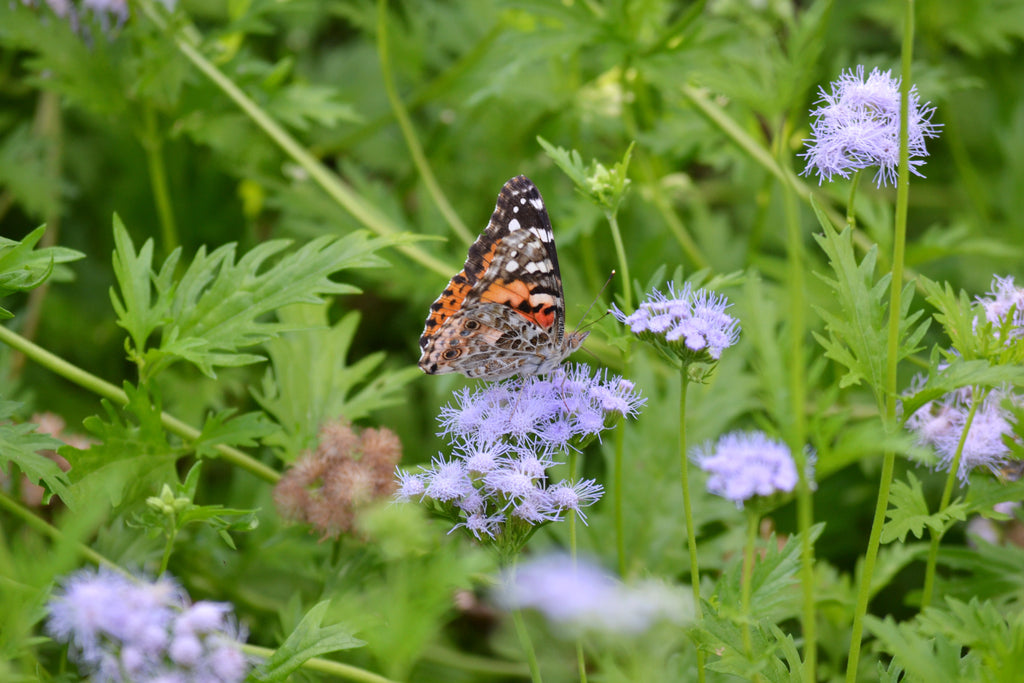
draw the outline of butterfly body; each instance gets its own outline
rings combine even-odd
[[[418,366],[428,374],[460,373],[470,377],[494,380],[519,375],[535,375],[549,373],[582,344],[588,332],[565,332],[565,304],[552,229],[541,195],[532,182],[524,176],[518,176],[506,182],[499,195],[494,212],[486,228],[470,248],[465,265],[431,306],[420,344],[422,353]]]

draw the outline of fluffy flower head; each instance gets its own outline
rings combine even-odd
[[[163,680],[239,682],[245,678],[249,665],[240,649],[238,630],[231,622],[229,605],[202,601],[189,606],[186,593],[173,582],[165,579],[152,583],[133,580],[105,569],[94,571],[86,569],[69,577],[49,602],[47,629],[54,639],[68,644],[72,658],[96,681],[150,681]]]
[[[798,470],[788,447],[760,432],[734,432],[721,437],[716,444],[709,443],[698,449],[692,458],[699,467],[709,473],[707,487],[710,492],[733,501],[740,507],[749,499],[755,496],[768,496],[776,493],[793,491],[798,481]],[[808,457],[809,466],[814,458]]]
[[[812,111],[811,138],[805,140],[808,149],[801,154],[807,159],[807,166],[802,174],[818,173],[819,181],[830,180],[834,174],[847,179],[852,173],[873,166],[878,168],[875,178],[876,186],[895,185],[899,160],[900,109],[900,80],[876,68],[865,78],[863,65],[844,71],[827,92],[821,87],[817,108]],[[940,125],[930,122],[935,109],[927,103],[921,106],[915,85],[908,94],[908,150],[910,171],[920,176],[919,168],[928,154],[924,139],[937,137]]]
[[[680,621],[692,612],[692,605],[684,594],[656,582],[628,585],[619,581],[592,562],[558,554],[539,557],[522,563],[513,571],[508,572],[497,596],[498,602],[508,609],[536,609],[555,625],[570,631],[589,629],[624,635],[636,635],[644,632],[654,623],[661,620]]]
[[[725,312],[731,305],[724,296],[703,289],[693,290],[689,282],[677,291],[675,284],[670,282],[667,295],[657,290],[652,291],[633,313],[628,315],[613,305],[611,311],[614,317],[627,326],[642,339],[653,343],[664,352],[685,362],[698,360],[711,361],[719,360],[723,351],[737,342],[740,330],[738,321]]]

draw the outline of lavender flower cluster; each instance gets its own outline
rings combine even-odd
[[[97,571],[85,569],[71,576],[48,604],[49,617],[46,629],[54,639],[69,645],[72,658],[98,682],[233,683],[244,680],[250,666],[240,649],[241,635],[230,619],[231,609],[229,604],[201,601],[190,605],[184,590],[171,580],[161,579],[153,583],[139,582],[104,568]]]
[[[536,609],[555,625],[570,631],[593,630],[628,636],[641,634],[657,622],[663,620],[678,623],[693,617],[693,603],[685,593],[655,581],[649,581],[634,585],[624,584],[602,570],[598,565],[586,560],[575,560],[566,555],[550,555],[531,559],[508,571],[497,593],[497,601],[507,609]]]
[[[604,488],[592,480],[553,482],[546,471],[555,465],[557,454],[568,449],[578,449],[623,417],[635,415],[644,402],[629,381],[600,371],[592,376],[589,368],[583,364],[561,368],[547,377],[518,378],[457,392],[453,403],[442,409],[439,419],[442,434],[452,442],[452,457],[437,456],[426,470],[414,473],[398,469],[398,500],[432,501],[457,522],[453,528],[464,528],[478,539],[523,535],[528,527],[560,520],[568,513],[575,513],[585,522],[584,509],[600,499]]]
[[[991,323],[997,329],[1006,324],[1010,326],[1008,341],[1024,338],[1024,288],[1016,287],[1013,276],[1000,277],[995,275],[992,282],[990,291],[986,297],[978,297],[977,302],[983,307],[987,321]]]
[[[709,473],[707,487],[710,492],[735,502],[738,507],[743,507],[744,502],[756,496],[769,496],[776,493],[787,493],[793,491],[799,480],[797,467],[789,448],[782,442],[772,439],[761,432],[733,432],[723,436],[714,444],[708,443],[695,450],[693,459],[699,467]],[[813,479],[814,456],[809,454],[807,478]]]
[[[957,475],[961,482],[966,484],[971,471],[982,466],[997,475],[1010,462],[1011,450],[1003,438],[1014,435],[1011,412],[1005,407],[1007,403],[1024,405],[1020,397],[1006,389],[994,389],[988,392],[975,411],[969,427],[967,423],[974,397],[974,388],[965,387],[923,405],[906,420],[905,427],[916,433],[918,444],[932,446],[939,457],[938,469],[951,470],[962,440],[963,444]],[[915,385],[922,385],[925,379],[921,376],[915,380]],[[968,433],[964,438],[965,427]]]
[[[705,289],[694,290],[688,282],[678,291],[674,283],[669,282],[667,295],[657,290],[652,291],[632,314],[626,314],[613,304],[611,312],[615,318],[629,327],[632,332],[683,360],[697,360],[702,355],[713,361],[719,360],[723,350],[735,344],[739,335],[739,322],[725,311],[731,305],[725,297]]]
[[[812,111],[811,138],[806,140],[808,148],[803,154],[808,163],[802,174],[818,173],[819,181],[830,180],[834,174],[847,179],[852,173],[873,166],[879,167],[874,179],[877,186],[895,185],[899,161],[900,107],[900,79],[893,78],[890,71],[883,72],[875,67],[865,80],[863,65],[844,72],[831,85],[830,93],[820,88],[819,107]],[[928,154],[924,139],[937,137],[940,125],[930,122],[935,109],[920,102],[914,85],[908,94],[908,140],[909,170],[920,177],[919,168]]]

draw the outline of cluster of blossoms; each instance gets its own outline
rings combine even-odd
[[[900,110],[900,79],[874,68],[865,80],[863,65],[845,72],[832,84],[830,93],[820,88],[819,107],[812,111],[811,137],[806,141],[808,149],[802,154],[807,160],[804,176],[816,171],[820,182],[831,179],[834,174],[847,179],[852,173],[873,166],[878,168],[875,178],[876,186],[895,185],[899,161]],[[925,139],[936,137],[941,124],[932,123],[931,118],[935,110],[927,103],[921,105],[915,86],[908,92],[908,144],[909,170],[920,177],[918,169],[927,153]]]
[[[976,388],[966,386],[924,404],[906,419],[905,427],[915,433],[919,444],[933,447],[939,458],[937,469],[951,470],[963,441],[957,475],[962,483],[966,483],[972,470],[983,467],[998,475],[1015,479],[1019,477],[1008,439],[1021,440],[1015,432],[1013,410],[1024,408],[1024,397],[1008,386],[985,390],[985,395],[976,395]],[[987,320],[997,335],[1006,334],[1006,344],[1019,344],[1024,337],[1024,288],[1015,287],[1014,278],[995,276],[988,296],[976,298]],[[926,384],[927,376],[919,375],[912,381],[908,394],[917,393]],[[971,419],[972,404],[980,399]],[[976,333],[979,321],[976,317],[974,324]]]
[[[707,484],[709,492],[735,502],[738,507],[743,507],[744,502],[756,496],[769,496],[776,493],[788,493],[793,491],[799,480],[797,467],[789,449],[784,443],[770,438],[762,432],[733,432],[723,436],[714,444],[708,443],[696,450],[692,458],[696,464],[710,475]],[[809,454],[807,460],[807,478],[812,481],[814,456]]]
[[[964,387],[935,400],[927,402],[905,421],[906,428],[916,433],[918,443],[933,447],[939,457],[938,468],[948,471],[952,468],[962,439],[963,443],[957,474],[962,483],[966,483],[971,471],[979,467],[984,467],[998,475],[1011,461],[1011,450],[1003,438],[1014,435],[1012,415],[1006,404],[1023,405],[1021,397],[1004,389],[991,389],[976,408],[965,439],[963,435],[974,399],[974,388]],[[920,387],[924,382],[925,377],[919,376],[911,387]]]
[[[633,313],[628,315],[613,305],[611,311],[614,317],[627,326],[642,339],[653,343],[663,351],[683,361],[703,360],[716,361],[720,359],[722,351],[736,343],[740,332],[738,321],[725,312],[731,305],[724,296],[703,289],[693,290],[688,282],[678,291],[673,283],[669,282],[667,295],[657,290],[652,291]]]
[[[274,489],[274,502],[284,518],[308,523],[326,538],[353,532],[358,509],[374,500],[389,497],[395,490],[393,471],[402,456],[402,445],[396,434],[386,428],[365,430],[357,434],[346,421],[327,423],[320,431],[318,449],[304,453],[284,474]]]
[[[497,602],[507,609],[535,609],[556,625],[571,631],[595,630],[622,635],[640,635],[658,620],[665,620],[679,623],[694,614],[692,599],[685,593],[655,581],[650,581],[631,586],[622,583],[591,562],[573,559],[565,555],[550,555],[529,560],[507,572],[497,594]]]
[[[588,367],[583,364],[561,368],[547,377],[518,378],[457,392],[454,403],[443,408],[438,420],[453,449],[450,459],[439,455],[426,470],[418,472],[398,471],[397,499],[429,501],[443,514],[478,538],[498,539],[515,547],[537,525],[560,520],[569,512],[586,519],[583,509],[598,501],[604,489],[592,480],[554,482],[546,471],[555,465],[558,454],[569,449],[578,449],[625,416],[634,416],[643,404],[632,383],[602,371],[592,375]]]
[[[231,618],[231,608],[229,604],[201,601],[190,605],[185,591],[172,581],[163,578],[153,583],[139,582],[108,570],[82,570],[71,576],[48,604],[47,632],[55,639],[69,645],[72,658],[98,682],[235,683],[245,679],[250,665],[240,648],[242,638]]]
[[[1002,277],[994,276],[988,297],[978,297],[977,302],[983,307],[987,321],[991,323],[997,329],[1008,323],[1010,328],[1008,341],[1024,337],[1024,288],[1016,287],[1013,276]]]

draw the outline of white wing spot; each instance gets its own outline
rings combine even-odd
[[[505,264],[505,269],[509,272],[514,272],[519,269],[519,265],[515,260],[511,260]],[[528,272],[530,269],[528,263],[527,268]]]
[[[520,198],[520,204],[525,204],[527,200],[525,199],[527,198]]]
[[[516,206],[514,207],[513,208],[513,213],[518,213],[520,207]]]
[[[515,231],[521,229],[521,223],[516,219],[511,219],[508,224],[508,229],[511,231]]]
[[[543,201],[539,198],[534,198],[529,200],[533,207],[538,210],[543,210],[544,206]]]

